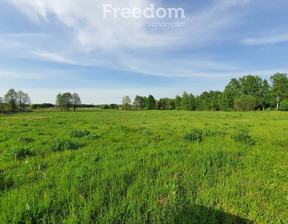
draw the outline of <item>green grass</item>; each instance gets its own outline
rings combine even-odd
[[[63,112],[41,112],[4,116],[0,116],[0,223],[220,223],[288,223],[288,113],[264,112],[238,113],[210,112],[162,111],[99,111]]]

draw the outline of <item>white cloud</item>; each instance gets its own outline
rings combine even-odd
[[[43,18],[49,23],[52,14],[62,23],[74,30],[74,37],[80,45],[82,50],[91,51],[89,50],[100,49],[114,51],[115,48],[123,47],[128,48],[144,48],[163,47],[174,48],[188,43],[189,45],[193,44],[197,45],[207,39],[212,40],[216,37],[213,33],[233,24],[233,19],[236,15],[228,11],[232,8],[245,5],[253,0],[221,0],[215,1],[213,5],[201,11],[191,15],[186,10],[187,23],[186,28],[174,30],[168,30],[150,29],[135,25],[135,23],[142,23],[148,20],[144,18],[136,19],[114,18],[110,17],[106,18],[103,17],[103,9],[102,4],[113,3],[113,6],[121,8],[126,7],[131,8],[144,8],[154,1],[144,0],[112,0],[108,1],[104,0],[87,0],[83,1],[73,0],[64,0],[60,1],[56,0],[9,0],[13,3],[25,13],[34,19],[39,21],[39,18]],[[158,7],[165,7],[158,3]],[[210,35],[202,35],[206,33],[210,33]]]
[[[228,63],[222,63],[217,60],[202,58],[198,56],[187,58],[185,56],[176,58],[168,55],[167,52],[181,50],[188,47],[198,47],[202,45],[212,44],[222,38],[220,34],[225,28],[230,27],[236,22],[237,14],[233,9],[241,7],[254,0],[221,0],[213,1],[213,4],[202,10],[189,14],[189,9],[184,7],[186,17],[185,21],[187,25],[183,28],[173,29],[151,29],[135,25],[135,23],[144,23],[146,19],[103,18],[103,12],[102,3],[113,3],[114,7],[144,8],[153,3],[160,7],[165,7],[163,1],[141,0],[87,0],[83,1],[73,0],[9,0],[34,21],[44,27],[53,24],[57,17],[57,21],[69,28],[71,33],[62,40],[63,46],[51,48],[53,41],[60,42],[62,37],[57,38],[57,36],[36,41],[39,45],[31,47],[30,43],[28,52],[32,53],[32,57],[44,60],[69,64],[96,66],[105,66],[118,70],[128,70],[150,75],[181,76],[191,76],[191,74],[201,74],[208,70],[225,71],[230,70],[235,66]],[[174,7],[178,7],[176,3]]]
[[[247,38],[242,40],[241,43],[245,45],[259,45],[274,44],[283,42],[287,42],[288,40],[288,33],[281,33],[283,34],[269,35],[264,35],[263,37],[253,38]]]

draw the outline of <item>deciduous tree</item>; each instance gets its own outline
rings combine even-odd
[[[151,95],[149,95],[146,101],[146,109],[151,110],[157,109],[156,108],[156,102],[155,98]]]
[[[81,105],[81,101],[80,96],[76,93],[75,92],[72,96],[72,100],[71,98],[72,102],[73,110],[76,111],[77,106]]]
[[[7,105],[8,105],[9,109],[14,110],[12,111],[17,110],[17,103],[16,105],[17,99],[17,94],[15,90],[14,89],[10,89],[5,95],[4,100]]]
[[[135,107],[140,109],[141,110],[145,108],[145,104],[146,104],[147,97],[137,95],[134,100],[134,103],[132,103],[136,106]]]
[[[17,92],[17,104],[23,112],[25,109],[26,105],[30,105],[31,103],[31,101],[29,95],[20,90],[20,91]]]
[[[288,96],[288,81],[287,74],[281,73],[277,73],[270,77],[272,84],[273,82],[272,90],[271,92],[276,102],[276,109],[278,112],[281,101],[285,100]]]
[[[131,107],[131,100],[129,96],[125,96],[126,97],[123,97],[122,101],[124,111],[125,110],[129,110]]]

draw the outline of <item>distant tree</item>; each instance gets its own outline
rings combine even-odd
[[[175,110],[176,108],[176,102],[175,101],[177,100],[173,99],[168,99],[168,106],[166,106],[166,109],[169,110]]]
[[[248,95],[245,95],[235,98],[234,106],[236,111],[250,111],[255,110],[256,106],[256,98],[253,96]]]
[[[110,109],[114,110],[118,110],[119,108],[120,107],[116,104],[111,104],[107,107]]]
[[[208,92],[206,91],[201,94],[201,95],[197,97],[197,110],[204,111],[208,111],[210,110],[211,98],[211,94]]]
[[[31,107],[32,109],[45,108],[51,108],[56,106],[50,103],[44,103],[42,104],[32,104]]]
[[[175,108],[175,99],[170,99],[166,97],[167,98],[161,98],[158,103],[157,108],[159,110],[174,110]]]
[[[133,104],[135,105],[136,109],[139,108],[141,110],[145,108],[145,104],[146,104],[147,97],[137,95],[134,100],[134,103]]]
[[[104,110],[109,109],[109,105],[105,104],[103,104],[102,106],[101,104],[101,109],[106,109]]]
[[[175,99],[175,106],[176,110],[182,110],[182,99],[178,94]]]
[[[10,89],[5,95],[4,100],[7,105],[8,105],[9,109],[14,110],[12,111],[17,110],[17,94],[15,90],[14,89]]]
[[[239,81],[237,79],[233,78],[225,88],[221,98],[220,105],[221,110],[233,110],[234,108],[234,100],[241,95],[241,85]]]
[[[256,101],[256,109],[263,109],[262,106],[263,99],[261,98],[263,97],[262,94],[263,82],[262,78],[258,76],[248,75],[249,76],[244,76],[244,77],[239,79],[239,80],[241,87],[241,95],[249,95],[254,97]]]
[[[81,100],[78,94],[76,93],[75,92],[72,96],[71,103],[72,101],[73,110],[76,111],[77,106],[80,106],[81,104]]]
[[[287,74],[281,73],[277,73],[270,77],[273,84],[272,89],[271,91],[272,95],[276,101],[276,109],[278,112],[281,101],[285,100],[288,96],[288,79]]]
[[[146,109],[151,110],[157,109],[156,108],[156,102],[155,98],[151,95],[149,95],[146,101]]]
[[[131,100],[129,96],[125,96],[125,98],[124,96],[122,101],[123,107],[124,110],[129,110],[131,107]]]
[[[20,90],[20,91],[17,92],[17,104],[23,112],[25,109],[26,105],[30,105],[31,103],[31,101],[29,95]]]
[[[267,108],[270,107],[271,103],[271,88],[267,80],[265,78],[262,83],[261,94],[261,96],[258,102],[260,106],[263,111]]]
[[[59,109],[60,108],[61,111],[63,111],[64,107],[63,95],[60,93],[59,93],[56,98],[56,105]]]
[[[5,106],[4,101],[2,97],[0,97],[0,111],[4,111],[5,110]]]
[[[166,110],[167,106],[168,108],[169,103],[169,99],[167,98],[161,98],[158,103],[158,105],[157,109],[160,110]]]
[[[220,91],[210,91],[210,104],[209,109],[213,111],[219,111],[220,109],[220,100],[222,96],[222,92]]]
[[[220,110],[220,101],[222,94],[222,92],[218,91],[210,91],[208,92],[206,91],[201,94],[201,95],[196,97],[196,109],[202,111],[216,111]]]
[[[72,101],[72,97],[71,93],[67,92],[62,95],[63,105],[67,112],[68,110],[69,112],[70,107],[73,106]]]
[[[34,110],[38,109],[38,104],[32,104],[31,107],[32,110]]]
[[[187,92],[184,91],[181,99],[182,105],[182,109],[187,110],[189,110],[190,102],[189,96]]]

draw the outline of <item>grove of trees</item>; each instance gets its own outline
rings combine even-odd
[[[11,111],[15,112],[20,111],[25,111],[25,109],[26,107],[31,105],[31,100],[28,94],[21,91],[22,90],[16,92],[14,89],[10,89],[5,95],[4,98],[0,97],[0,111]]]
[[[232,78],[231,80],[225,88],[223,92],[219,91],[206,91],[198,96],[184,92],[181,97],[177,95],[174,99],[164,98],[157,100],[150,94],[148,97],[136,95],[133,105],[135,109],[144,109],[151,110],[155,109],[160,110],[167,110],[210,111],[242,111],[265,110],[269,109],[272,110],[277,110],[288,111],[288,78],[286,73],[277,73],[270,77],[271,86],[268,81],[258,76],[249,75],[238,79]],[[123,100],[123,108],[128,109],[132,108],[130,97],[126,96]]]
[[[67,92],[62,94],[60,93],[58,94],[56,98],[56,106],[62,111],[67,110],[65,111],[69,111],[70,107],[71,109],[72,107],[75,112],[77,110],[75,109],[81,105],[81,100],[78,94],[76,93],[70,94],[72,93]]]

